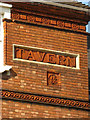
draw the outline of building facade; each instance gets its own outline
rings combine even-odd
[[[14,2],[10,3],[0,3],[0,9],[5,12],[1,12],[1,25],[2,37],[1,41],[2,49],[1,47],[3,57],[0,72],[2,75],[2,118],[90,118],[89,113],[90,107],[89,103],[88,70],[87,43],[87,38],[88,34],[86,31],[86,26],[90,18],[88,11],[89,7],[76,2],[72,3],[68,3],[40,2],[18,3]]]

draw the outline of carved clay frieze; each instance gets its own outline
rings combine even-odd
[[[17,60],[21,59],[30,61],[34,61],[35,63],[35,61],[39,62],[52,64],[57,65],[62,65],[63,66],[76,68],[76,56],[74,55],[66,55],[61,53],[53,52],[47,51],[49,50],[46,51],[38,49],[35,49],[34,47],[34,49],[26,47],[14,46],[14,59],[19,59]]]
[[[32,102],[46,104],[52,105],[56,105],[60,106],[69,107],[82,109],[85,110],[83,109],[88,110],[90,111],[90,106],[89,102],[80,101],[78,100],[74,100],[62,98],[48,96],[42,95],[37,95],[33,94],[16,92],[17,91],[13,92],[15,91],[2,90],[2,94],[0,91],[0,93],[2,96],[2,98],[12,100],[21,100],[19,101],[23,100],[22,101]]]
[[[65,28],[74,30],[79,31],[77,30],[82,31],[86,31],[86,29],[85,25],[78,25],[77,23],[73,23],[68,21],[64,21],[56,19],[49,18],[45,17],[32,15],[19,13],[15,12],[13,12],[12,15],[12,19],[25,20],[29,22],[37,23],[38,25],[38,23],[41,24],[48,25],[59,28]]]

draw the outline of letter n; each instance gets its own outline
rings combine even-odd
[[[70,59],[70,67],[76,67],[76,57],[74,57]]]

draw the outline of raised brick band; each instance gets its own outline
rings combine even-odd
[[[47,96],[43,95],[39,95],[28,93],[22,93],[14,91],[2,90],[2,94],[1,92],[2,98],[6,99],[19,100],[30,102],[39,103],[53,105],[55,105],[67,107],[80,108],[81,109],[90,110],[90,104],[87,102],[80,101],[78,100],[73,100],[62,98]]]

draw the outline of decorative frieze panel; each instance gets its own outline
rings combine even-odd
[[[13,12],[12,15],[12,19],[23,20],[29,21],[30,22],[39,24],[48,25],[59,28],[63,28],[64,29],[65,28],[74,30],[79,31],[86,31],[86,29],[85,25],[81,25],[67,21],[57,20],[59,19],[53,19],[45,17],[32,15],[28,14],[24,14],[16,12]]]
[[[35,103],[39,103],[51,105],[55,105],[60,106],[69,107],[82,109],[85,110],[83,109],[87,110],[90,110],[90,104],[87,102],[77,100],[73,100],[69,99],[61,98],[50,96],[40,95],[28,93],[22,93],[14,91],[2,90],[2,94],[1,92],[2,98],[12,100],[17,100],[31,102]]]
[[[15,45],[13,46],[14,52],[14,58],[12,59],[17,60],[24,60],[24,61],[37,63],[37,62],[39,63],[51,65],[55,65],[59,66],[73,68],[77,68],[78,70],[79,66],[76,66],[80,64],[77,64],[78,60],[77,62],[78,55],[67,53],[62,52],[58,51],[51,50],[39,48],[33,47],[27,47],[20,45]]]

